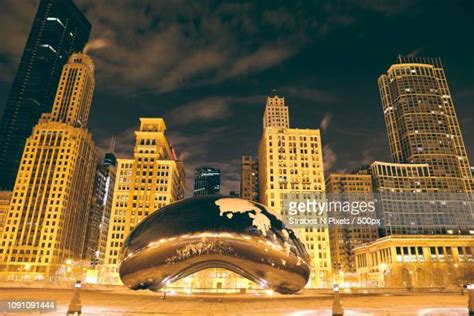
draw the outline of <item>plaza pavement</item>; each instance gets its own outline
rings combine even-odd
[[[215,294],[187,295],[168,294],[164,301],[161,294],[148,291],[114,290],[99,290],[81,289],[82,315],[190,315],[273,315],[305,316],[310,315],[331,315],[332,295],[321,293],[306,293],[288,296],[278,294],[268,295],[254,295],[250,294],[236,295]],[[342,294],[342,300],[347,316],[356,315],[381,315],[402,316],[406,315],[427,316],[454,316],[467,315],[467,295],[462,296],[458,293],[401,293],[397,294]],[[55,313],[35,313],[35,315],[64,315],[75,290],[71,289],[12,288],[4,287],[0,289],[0,300],[16,299],[56,300],[58,308]],[[11,315],[33,315],[24,313],[11,313]],[[5,313],[0,315],[10,315]]]

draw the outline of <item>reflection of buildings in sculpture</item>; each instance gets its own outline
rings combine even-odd
[[[0,191],[0,237],[1,235],[6,222],[6,218],[10,205],[10,204],[12,193],[11,191]]]
[[[238,198],[240,197],[238,192],[237,192],[233,190],[231,190],[228,195],[229,197]]]
[[[182,292],[190,292],[197,293],[201,292],[206,293],[238,293],[242,291],[261,290],[261,286],[233,272],[222,268],[210,268],[195,273],[171,284],[170,287]]]
[[[121,279],[126,286],[134,290],[147,289],[158,291],[166,287],[175,287],[174,282],[190,274],[189,282],[196,281],[192,274],[207,268],[209,279],[198,279],[194,284],[186,284],[200,290],[198,286],[212,286],[219,287],[225,292],[231,292],[223,286],[234,288],[234,293],[237,286],[246,286],[238,278],[224,282],[225,278],[233,275],[222,269],[235,272],[251,280],[264,288],[286,294],[295,293],[302,289],[309,280],[310,272],[309,258],[304,246],[291,230],[286,229],[282,222],[263,205],[243,199],[223,197],[218,195],[210,195],[201,197],[195,197],[176,202],[163,208],[145,218],[127,238],[119,256],[120,264],[119,271]]]
[[[35,1],[38,7],[15,77],[10,90],[3,115],[0,120],[0,189],[13,190],[26,140],[31,134],[33,128],[42,114],[51,112],[56,91],[63,66],[68,62],[68,58],[73,52],[81,52],[89,38],[91,24],[71,0],[60,1],[52,0]],[[19,25],[19,20],[13,20],[12,25]]]
[[[86,234],[88,212],[90,208],[95,168],[97,158],[94,144],[91,135],[86,128],[95,84],[94,73],[94,66],[90,58],[84,54],[73,54],[63,68],[54,103],[51,113],[43,114],[26,143],[17,177],[5,228],[2,235],[3,250],[1,271],[6,271],[9,278],[33,278],[40,279],[51,276],[68,260],[81,260]]]
[[[392,235],[368,244],[357,246],[354,250],[357,272],[360,278],[361,285],[371,287],[375,286],[388,287],[430,287],[435,286],[442,287],[457,286],[471,281],[474,277],[474,236],[424,235],[409,236],[405,235]]]
[[[193,196],[202,196],[215,194],[219,194],[220,190],[220,176],[221,174],[219,169],[212,168],[208,167],[202,167],[194,170],[194,191]]]
[[[334,225],[333,227],[329,227],[329,232],[331,255],[331,260],[336,273],[342,274],[355,272],[355,260],[353,254],[353,250],[354,246],[364,243],[371,242],[377,238],[377,229],[373,226]],[[326,182],[326,191],[329,193],[372,193],[372,181],[371,176],[367,174],[366,169],[361,172],[356,172],[351,174],[337,173],[330,174]]]
[[[288,121],[288,111],[283,98],[275,97],[267,97],[267,106],[264,117],[264,127],[258,150],[258,163],[259,191],[260,201],[272,209],[278,214],[282,214],[283,200],[286,194],[323,192],[325,188],[323,169],[321,137],[319,130],[311,129],[290,129]],[[331,271],[329,237],[327,228],[313,228],[309,227],[304,229],[295,229],[295,231],[306,247],[311,259],[312,273],[309,286],[316,287],[329,286]]]
[[[182,161],[178,160],[174,151],[165,136],[165,122],[160,118],[140,118],[140,130],[135,132],[136,140],[134,151],[134,158],[128,159],[117,159],[117,170],[107,242],[105,254],[105,268],[104,281],[114,283],[119,281],[117,272],[118,264],[118,255],[124,240],[137,224],[151,213],[166,205],[184,198],[184,170]]]
[[[91,208],[89,213],[87,229],[86,241],[83,258],[89,261],[94,265],[104,263],[105,251],[112,204],[112,200],[116,174],[115,170],[116,164],[116,159],[113,153],[106,153],[103,161],[97,164],[95,176],[93,194]]]
[[[241,172],[240,193],[240,197],[247,200],[254,201],[258,201],[258,164],[251,155],[246,156],[241,156]]]

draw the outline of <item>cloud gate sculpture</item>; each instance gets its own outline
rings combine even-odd
[[[186,199],[164,207],[146,218],[133,230],[126,240],[120,254],[119,274],[124,284],[132,289],[148,289],[156,291],[170,283],[204,269],[217,267],[235,272],[267,288],[283,294],[295,293],[304,287],[309,278],[310,272],[309,257],[303,245],[291,229],[286,229],[281,221],[260,204],[241,199],[214,195]]]

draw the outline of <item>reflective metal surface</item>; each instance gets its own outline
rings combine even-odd
[[[310,275],[309,258],[303,245],[291,230],[284,227],[282,222],[262,205],[245,200],[214,195],[189,198],[167,206],[152,214],[139,224],[126,240],[120,255],[120,276],[125,285],[133,289],[146,289],[157,290],[172,282],[201,270],[213,267],[224,268],[239,274],[265,287],[281,293],[295,293],[304,287]]]

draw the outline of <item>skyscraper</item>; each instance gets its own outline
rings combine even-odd
[[[220,170],[218,169],[207,167],[202,167],[195,170],[194,175],[194,196],[200,196],[216,194],[220,193]]]
[[[165,136],[166,125],[162,118],[140,118],[140,130],[135,132],[136,140],[134,151],[134,157],[130,159],[117,159],[117,174],[113,196],[112,207],[105,254],[105,266],[103,280],[110,283],[118,283],[118,257],[119,251],[125,239],[138,223],[146,217],[159,209],[184,197],[185,177],[183,162],[177,159],[174,149],[170,145]]]
[[[92,137],[86,128],[95,83],[93,62],[86,54],[72,54],[63,69],[52,112],[43,114],[26,143],[14,188],[5,228],[2,235],[0,259],[3,276],[8,278],[37,279],[56,276],[62,272],[62,266],[65,261],[81,259],[84,246],[88,215],[90,208],[97,155]]]
[[[71,0],[41,0],[14,80],[7,101],[3,115],[0,122],[0,171],[0,188],[12,190],[14,185],[23,150],[27,137],[31,135],[32,129],[40,117],[41,113],[51,112],[56,90],[59,80],[62,67],[67,61],[72,52],[81,52],[89,38],[91,26],[89,22]]]
[[[429,163],[430,172],[435,182],[435,186],[450,192],[464,192],[472,190],[473,182],[468,159],[454,105],[442,64],[440,59],[434,59],[399,56],[396,64],[392,65],[384,75],[380,76],[378,81],[393,163]]]
[[[381,194],[377,209],[378,215],[383,221],[383,226],[380,235],[405,234],[457,234],[470,233],[474,228],[472,220],[472,197],[467,201],[463,193],[472,192],[473,180],[469,167],[470,166],[463,139],[444,71],[440,59],[434,59],[399,56],[396,64],[392,65],[384,75],[380,76],[378,81],[393,163],[374,162],[369,169],[373,179],[374,190]]]
[[[113,192],[116,174],[115,170],[116,164],[116,159],[113,153],[106,153],[103,161],[97,164],[95,176],[93,193],[91,207],[89,212],[85,246],[83,254],[84,259],[88,260],[95,264],[102,264],[104,260],[105,256],[106,241],[107,237],[112,205]]]
[[[252,201],[258,201],[258,163],[254,160],[252,156],[242,156],[241,161],[241,173],[240,194],[241,198],[246,199]]]
[[[260,202],[268,206],[278,215],[283,215],[283,202],[286,195],[324,192],[325,186],[322,153],[322,147],[320,131],[315,129],[289,129],[289,125],[287,108],[284,103],[284,98],[275,96],[267,98],[267,106],[264,116],[264,128],[258,150],[258,169]],[[309,227],[294,230],[305,245],[311,258],[312,271],[309,285],[315,287],[328,286],[331,273],[331,263],[328,231],[327,227]]]

